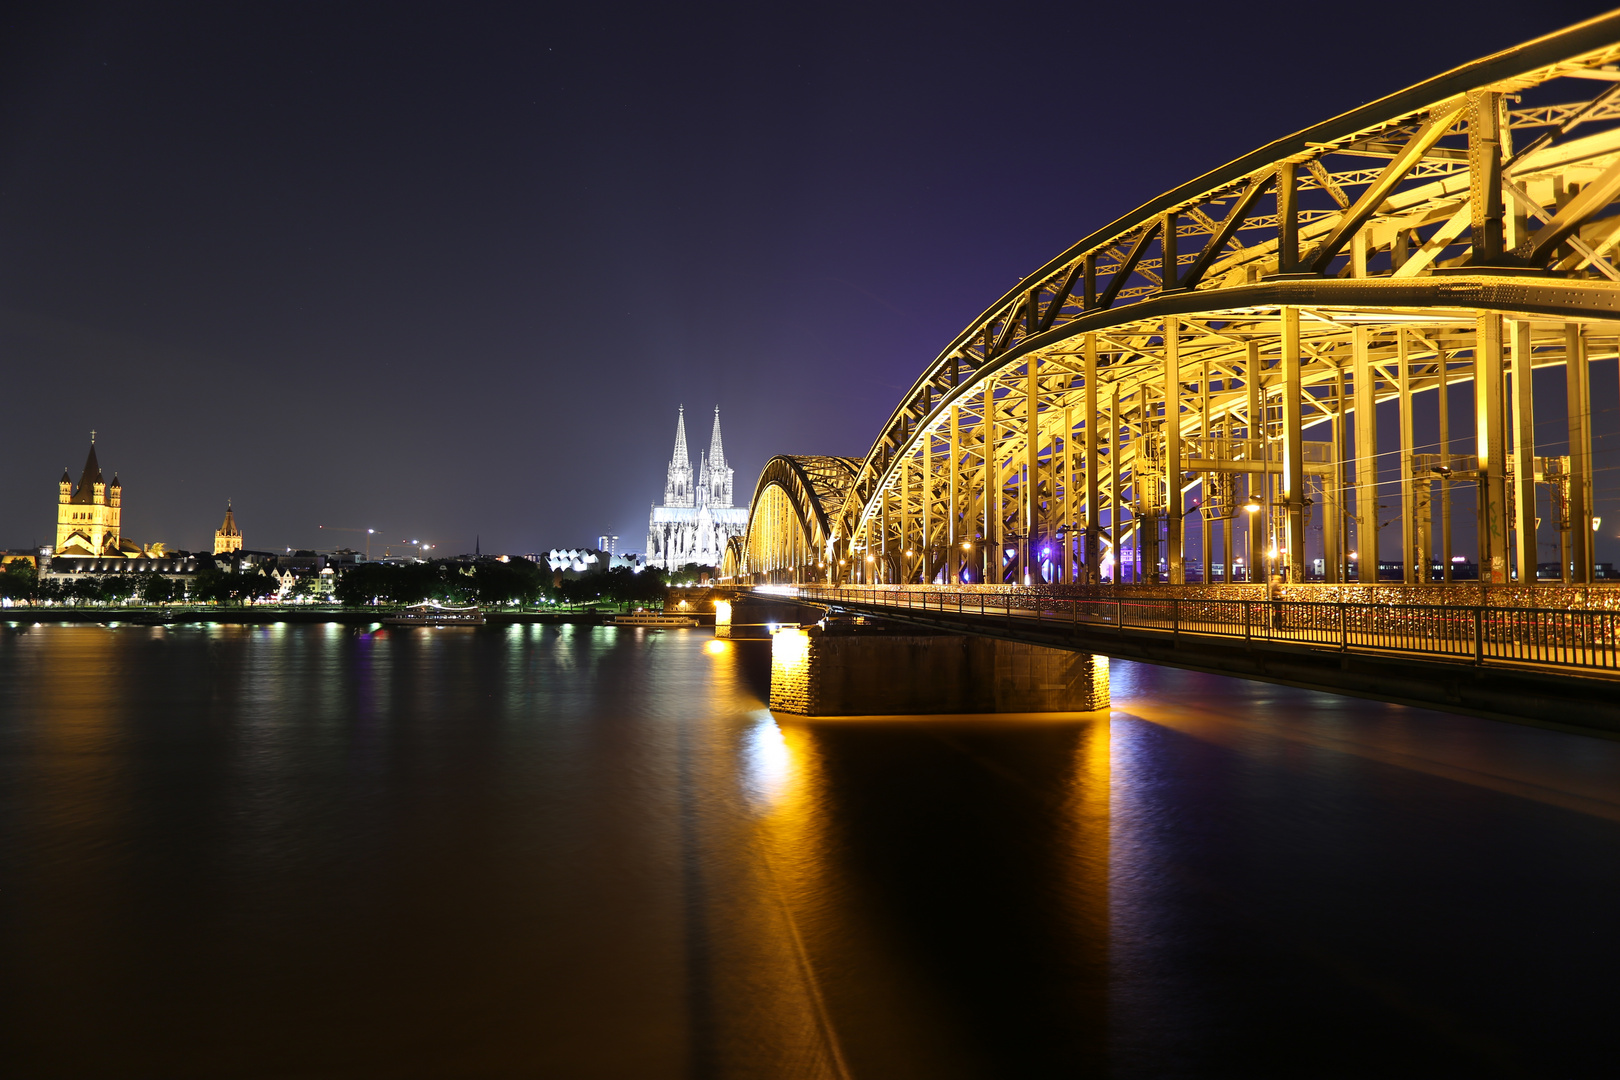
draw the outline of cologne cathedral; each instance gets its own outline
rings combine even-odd
[[[733,506],[733,470],[727,467],[722,445],[718,406],[716,407],[710,447],[701,457],[695,477],[687,448],[683,405],[679,411],[674,452],[668,467],[663,505],[652,507],[647,542],[647,566],[675,571],[692,562],[704,566],[720,566],[729,538],[744,534],[749,508]]]

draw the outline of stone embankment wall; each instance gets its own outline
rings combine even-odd
[[[808,716],[1096,711],[1110,707],[1107,658],[1000,640],[957,635],[831,634],[787,626],[772,637],[771,709]]]

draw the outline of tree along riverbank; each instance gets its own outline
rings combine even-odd
[[[110,607],[23,607],[0,610],[0,623],[16,625],[43,623],[66,623],[136,625],[232,624],[237,625],[286,623],[309,624],[333,623],[358,626],[372,625],[401,609],[384,607],[346,608],[260,604],[244,607],[192,608]],[[508,609],[484,611],[485,625],[494,626],[545,624],[602,625],[609,623],[617,612],[600,610],[546,611]],[[694,614],[703,624],[712,625],[714,613]]]

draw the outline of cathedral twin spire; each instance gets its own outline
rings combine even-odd
[[[667,474],[664,507],[708,506],[718,508],[730,508],[733,504],[733,470],[726,467],[721,435],[718,406],[716,406],[709,450],[702,456],[697,474],[694,478],[687,444],[684,420],[684,405],[679,408],[675,446]]]

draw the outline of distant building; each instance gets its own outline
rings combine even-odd
[[[215,533],[213,552],[215,555],[226,554],[241,550],[243,546],[243,537],[235,522],[231,501],[228,500],[227,509],[222,526]]]
[[[647,565],[666,570],[677,570],[689,563],[716,566],[721,563],[729,539],[746,531],[748,509],[733,506],[733,472],[725,463],[718,410],[716,406],[710,446],[694,476],[686,441],[683,406],[679,411],[675,447],[667,472],[663,505],[651,509],[646,555]]]
[[[109,575],[135,575],[156,574],[174,581],[190,580],[212,563],[207,557],[172,551],[161,556],[148,557],[140,555],[97,558],[51,556],[40,558],[39,573],[41,581],[69,582],[81,578],[99,578]]]
[[[92,431],[90,447],[79,482],[75,486],[66,467],[60,479],[58,521],[53,555],[71,557],[122,557],[126,555],[121,535],[121,486],[116,473],[110,484],[106,482],[98,460]],[[133,545],[135,554],[140,554],[139,545]]]
[[[620,555],[601,549],[567,549],[555,548],[542,555],[530,556],[531,561],[548,568],[555,574],[567,573],[580,574],[601,570],[623,568],[639,573],[647,564],[635,554]]]

